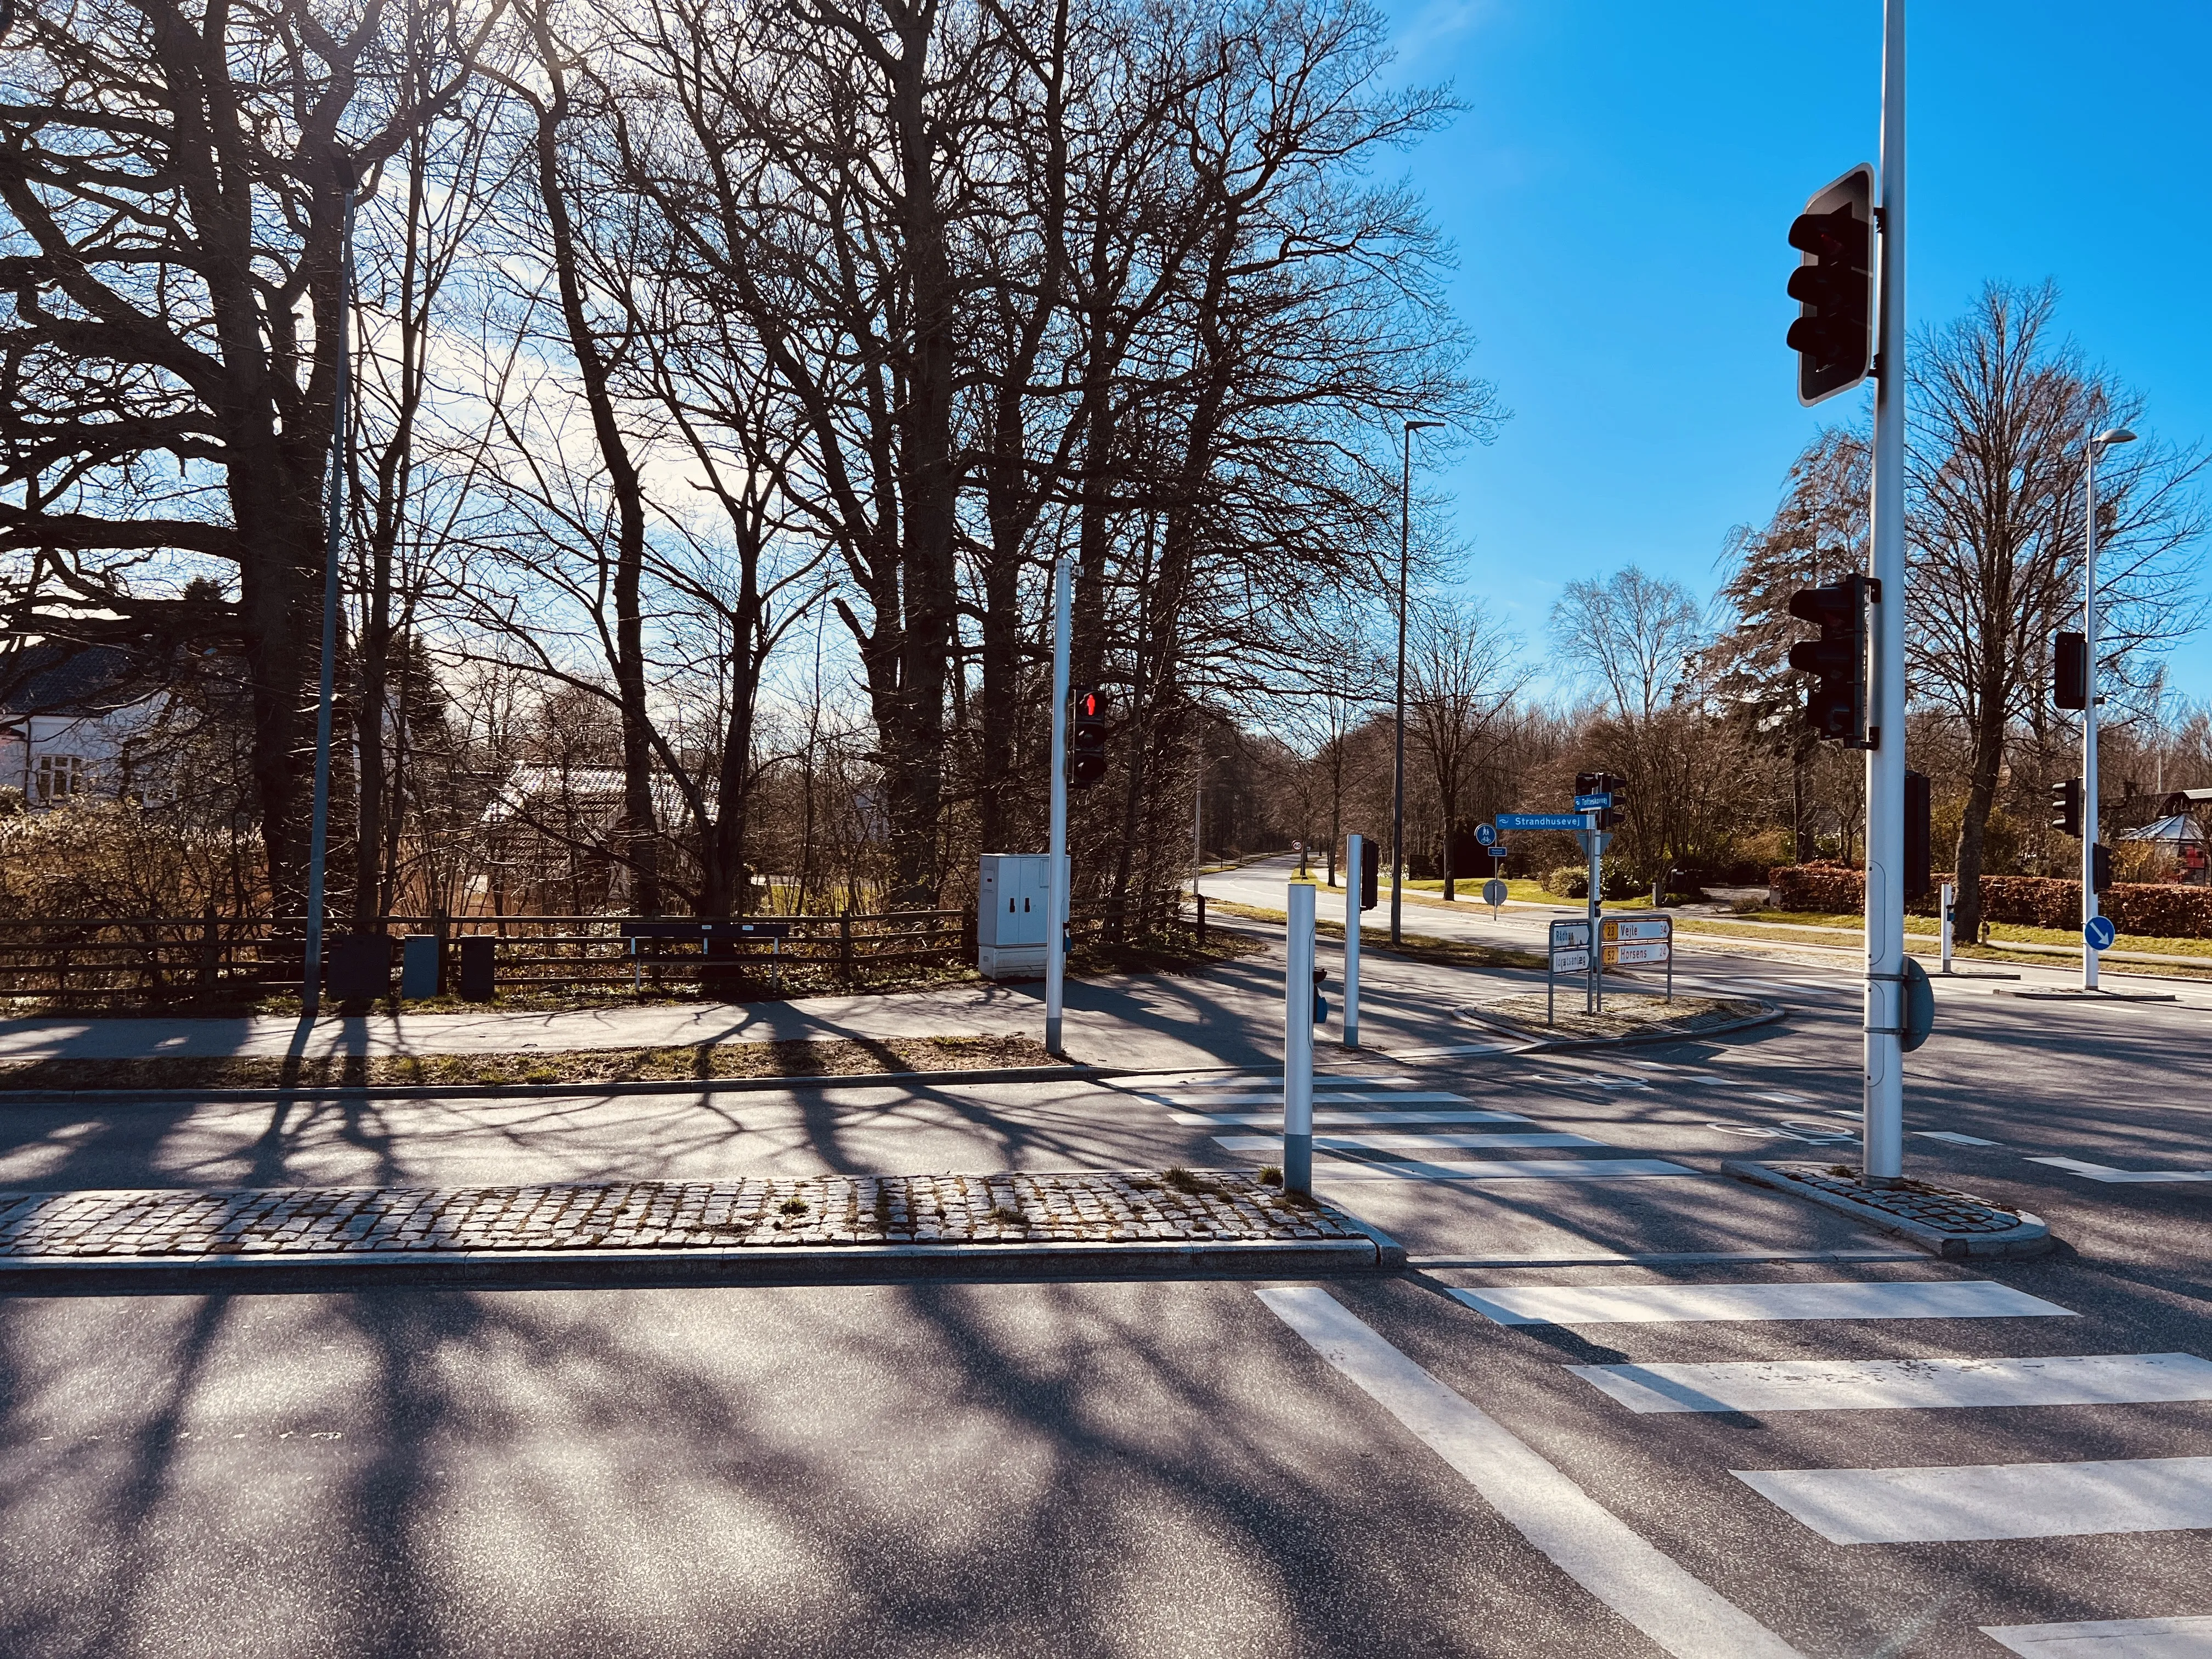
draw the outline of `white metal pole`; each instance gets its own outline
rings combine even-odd
[[[1941,887],[1940,920],[1941,972],[1946,975],[1953,973],[1954,911],[1955,888],[1952,883],[1945,883]]]
[[[341,230],[331,441],[330,450],[326,550],[307,891],[303,947],[302,1012],[311,1016],[319,1012],[322,977],[326,861],[341,553],[343,541],[350,368],[350,308],[353,302],[352,258],[356,184],[348,181]]]
[[[1346,837],[1346,906],[1344,939],[1342,1047],[1348,1051],[1359,1048],[1359,975],[1362,912],[1361,906],[1364,837],[1355,832]]]
[[[1405,742],[1409,544],[1410,440],[1413,423],[1407,422],[1402,432],[1401,552],[1397,599],[1395,714],[1394,726],[1394,774],[1392,842],[1392,884],[1390,905],[1390,944],[1394,951],[1401,945],[1406,781]]]
[[[1584,837],[1588,857],[1586,911],[1589,935],[1589,957],[1586,976],[1585,1014],[1601,1012],[1602,1004],[1601,924],[1601,850],[1599,812],[1594,811],[1584,814]]]
[[[1046,950],[1046,993],[1045,1048],[1055,1055],[1062,1054],[1065,960],[1071,884],[1067,852],[1067,797],[1066,750],[1070,673],[1072,558],[1064,556],[1055,562],[1054,584],[1053,702],[1051,725],[1048,916]]]
[[[2099,988],[2099,952],[2090,946],[2087,935],[2089,922],[2099,915],[2099,900],[2094,886],[2095,852],[2100,839],[2096,673],[2098,647],[2096,599],[2097,544],[2095,518],[2094,468],[2099,447],[2092,430],[2085,447],[2085,530],[2086,561],[2083,623],[2086,647],[2081,811],[2081,915],[2083,930],[2082,989],[2094,992]]]
[[[1880,585],[1872,630],[1869,722],[1873,746],[1867,751],[1867,954],[1863,1027],[1863,1179],[1869,1185],[1890,1185],[1902,1177],[1902,1045],[1905,969],[1903,892],[1905,746],[1904,668],[1905,338],[1905,0],[1885,0],[1880,172],[1881,187],[1877,358],[1871,511],[1873,575]]]
[[[1284,1143],[1282,1168],[1285,1191],[1310,1194],[1312,1176],[1313,1018],[1316,890],[1310,883],[1294,883],[1289,885],[1285,1005]]]

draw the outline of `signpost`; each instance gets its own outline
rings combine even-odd
[[[2109,916],[2096,914],[2085,921],[2082,931],[2086,944],[2090,952],[2100,953],[2112,947],[2116,939],[2116,928]]]
[[[1604,920],[1601,924],[1600,939],[1602,967],[1666,964],[1666,999],[1671,1002],[1671,943],[1673,918],[1664,915],[1638,919],[1616,918]]]
[[[1590,969],[1592,930],[1589,921],[1555,920],[1550,923],[1547,946],[1547,1025],[1555,1023],[1554,997],[1556,976],[1565,972],[1588,975]]]
[[[1493,924],[1498,922],[1500,907],[1508,900],[1508,884],[1503,880],[1493,878],[1485,882],[1481,890],[1481,901],[1493,908]]]

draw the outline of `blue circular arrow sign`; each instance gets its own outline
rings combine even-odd
[[[2100,952],[2111,948],[2116,939],[2116,927],[2109,917],[2099,915],[2091,918],[2085,923],[2082,931],[2085,940],[2090,949]]]

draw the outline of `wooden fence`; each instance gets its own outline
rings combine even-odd
[[[720,946],[711,960],[698,945],[652,939],[636,955],[623,935],[623,916],[392,916],[386,927],[396,969],[404,936],[424,933],[446,939],[447,988],[458,988],[457,944],[471,937],[494,939],[496,983],[516,989],[655,988],[694,982],[710,972],[767,983],[773,974],[804,973],[807,982],[865,984],[890,970],[975,961],[975,911],[965,909],[754,918],[789,922],[790,935],[772,946],[764,941]],[[300,923],[209,915],[196,918],[115,918],[64,921],[0,918],[0,996],[85,1003],[163,1004],[299,992],[304,954]],[[1176,923],[1184,897],[1177,889],[1079,902],[1072,907],[1071,931],[1078,945],[1099,939],[1155,938]]]

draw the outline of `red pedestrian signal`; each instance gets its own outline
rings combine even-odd
[[[1067,737],[1068,782],[1072,787],[1089,787],[1103,780],[1106,772],[1107,706],[1103,695],[1095,688],[1083,687],[1073,690]]]

